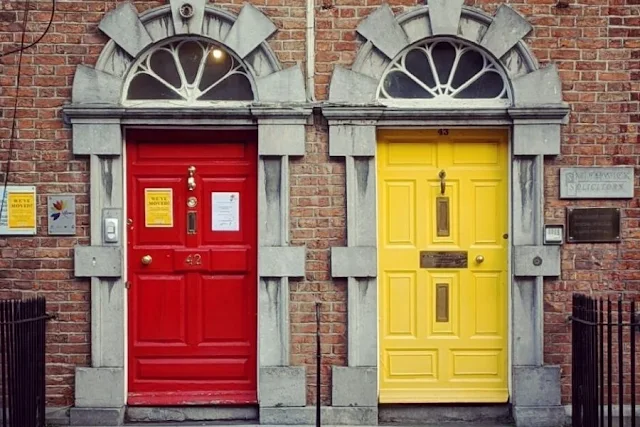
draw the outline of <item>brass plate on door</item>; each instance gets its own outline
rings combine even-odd
[[[468,251],[420,251],[420,268],[468,268]]]
[[[436,286],[436,322],[445,322],[445,323],[449,321],[449,284],[437,283]]]
[[[440,237],[450,237],[449,210],[449,197],[436,197],[436,214],[437,236]]]

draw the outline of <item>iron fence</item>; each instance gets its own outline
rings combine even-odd
[[[572,323],[572,427],[613,427],[614,423],[620,426],[636,427],[636,335],[640,326],[637,317],[635,301],[624,301],[620,295],[615,302],[608,298],[594,298],[583,295],[573,294]]]
[[[46,314],[45,298],[35,298],[24,300],[10,300],[0,301],[0,401],[2,405],[2,427],[44,427],[45,423],[45,343],[46,321],[51,317]]]

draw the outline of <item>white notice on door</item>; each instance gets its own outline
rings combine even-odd
[[[212,231],[239,231],[239,192],[212,192]]]

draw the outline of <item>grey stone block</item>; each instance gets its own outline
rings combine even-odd
[[[462,8],[465,0],[428,0],[429,16],[433,35],[457,35]]]
[[[558,405],[558,406],[525,407],[514,406],[512,410],[513,416],[517,427],[560,427],[565,425],[566,418],[564,408]]]
[[[75,394],[75,403],[76,407],[89,408],[111,408],[125,406],[125,381],[123,368],[92,368],[76,367],[75,385],[76,389]]]
[[[492,22],[479,44],[489,50],[495,57],[499,59],[505,54],[533,29],[529,22],[508,6],[503,4],[499,8]]]
[[[510,405],[504,404],[502,405],[490,405],[486,406],[480,405],[458,406],[442,405],[382,405],[379,410],[379,420],[381,424],[392,424],[445,425],[448,423],[464,423],[503,424],[510,423],[511,419],[510,410]]]
[[[276,27],[274,23],[259,10],[254,6],[249,3],[245,3],[236,21],[223,42],[236,53],[241,59],[246,56],[276,31]]]
[[[115,76],[80,64],[77,66],[72,88],[72,99],[74,104],[106,104],[119,105],[122,86],[122,82],[121,77]]]
[[[259,101],[264,102],[306,102],[306,97],[304,77],[299,65],[295,65],[284,70],[282,70],[256,80]]]
[[[258,120],[258,148],[260,156],[303,156],[305,153],[305,141],[306,137],[304,124],[290,124],[286,123],[278,124],[265,124]]]
[[[378,298],[377,278],[348,278],[348,360],[350,366],[375,366],[379,363],[377,338],[378,314],[377,308]]]
[[[259,361],[259,366],[285,366],[290,364],[290,339],[289,287],[287,278],[261,278],[259,282],[258,295],[258,313],[259,317],[258,324],[259,329],[258,333]]]
[[[361,48],[352,66],[352,70],[372,78],[377,81],[381,79],[390,62],[388,58],[375,47],[371,41],[367,41]]]
[[[352,367],[332,366],[332,405],[335,407],[377,407],[378,403],[377,392],[377,377],[378,371],[376,367]]]
[[[369,40],[383,53],[391,59],[395,58],[409,43],[408,37],[396,19],[388,3],[384,3],[359,24],[356,31]]]
[[[70,426],[98,426],[102,427],[107,426],[119,426],[123,425],[124,419],[124,407],[114,408],[70,408]]]
[[[138,13],[134,5],[130,2],[125,2],[112,11],[106,14],[99,25],[99,29],[111,38],[117,44],[130,55],[135,58],[143,50],[152,43],[152,39],[138,17]]]
[[[303,277],[305,274],[305,260],[306,248],[302,246],[284,246],[280,247],[260,247],[258,254],[258,271],[260,277]]]
[[[235,407],[217,406],[215,407],[128,407],[126,410],[126,418],[128,422],[167,422],[212,421],[253,421],[257,419],[258,415],[258,411],[256,407]]]
[[[74,123],[72,128],[73,136],[73,153],[77,155],[122,155],[122,133],[120,123],[116,121],[113,123]]]
[[[304,407],[306,403],[306,372],[304,367],[294,366],[270,366],[266,367],[261,367],[259,371],[259,399],[260,407]]]
[[[63,425],[67,426],[70,422],[70,417],[69,415],[70,411],[70,407],[51,407],[49,406],[45,408],[45,416],[46,424],[53,426]]]
[[[408,19],[403,21],[399,19],[401,25],[403,29],[407,35],[410,44],[417,42],[432,36],[433,35],[432,30],[431,24],[429,16],[422,15],[412,19]]]
[[[514,246],[513,256],[514,276],[559,276],[561,271],[560,262],[560,246]]]
[[[513,129],[513,155],[560,155],[561,131],[561,124],[555,124],[546,123],[536,124],[518,124],[516,120]]]
[[[321,407],[322,425],[335,425],[368,426],[377,425],[378,415],[378,407]],[[314,425],[316,416],[315,407],[293,408],[278,408],[260,407],[260,424],[283,425]]]
[[[329,129],[329,146],[330,156],[375,156],[377,139],[376,138],[376,127],[373,125],[354,125],[342,124],[338,125],[332,124]]]
[[[333,247],[331,250],[331,269],[332,277],[377,277],[377,252],[375,247]]]
[[[171,10],[175,33],[176,34],[183,34],[187,33],[194,34],[202,34],[204,16],[205,14],[205,6],[208,0],[170,0]],[[188,19],[183,18],[180,14],[180,8],[185,3],[189,3],[192,7],[192,17]]]
[[[346,69],[340,66],[335,66],[330,83],[329,96],[329,101],[337,103],[344,102],[351,104],[359,104],[373,103],[376,99],[378,85],[378,81],[366,75]]]
[[[515,106],[546,105],[557,104],[562,103],[562,84],[555,64],[551,64],[545,68],[539,69],[516,79],[512,82],[514,95]]]
[[[122,251],[120,247],[106,246],[76,246],[74,249],[74,268],[76,277],[122,277]]]
[[[557,406],[561,404],[560,371],[560,367],[554,366],[547,366],[523,367],[513,366],[513,404],[518,407]]]

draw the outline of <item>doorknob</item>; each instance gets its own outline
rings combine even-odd
[[[481,255],[477,255],[475,259],[476,263],[480,264],[481,263],[484,261],[484,257]]]
[[[152,257],[150,255],[146,255],[141,258],[141,262],[143,265],[147,265],[151,264],[152,260]]]

